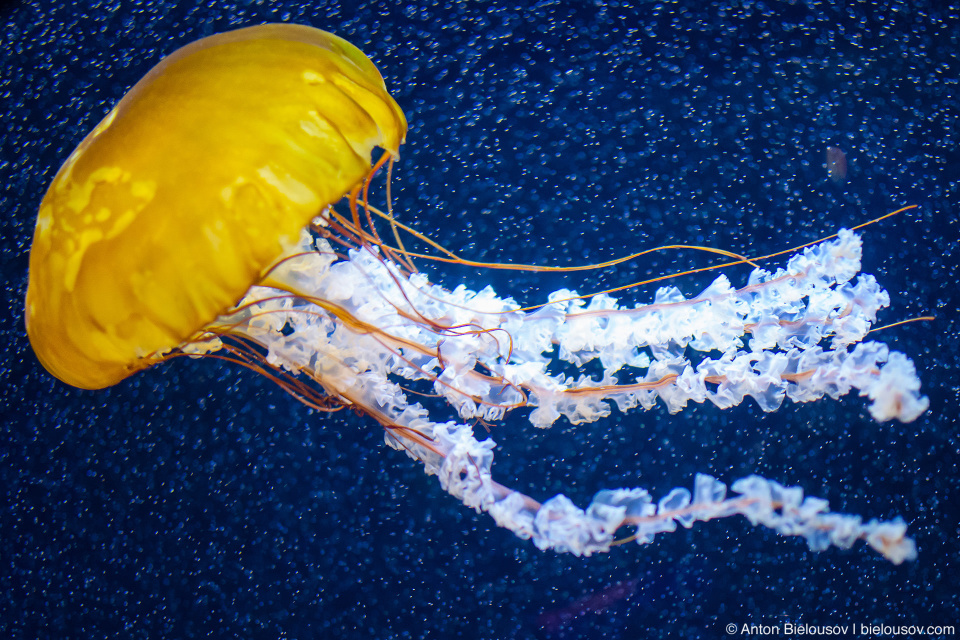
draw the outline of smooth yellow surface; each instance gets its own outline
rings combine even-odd
[[[332,34],[299,25],[263,25],[209,37],[177,50],[148,73],[83,141],[62,166],[41,203],[31,253],[26,308],[27,331],[36,354],[48,370],[66,383],[89,389],[106,387],[151,364],[144,356],[174,348],[237,302],[325,205],[336,202],[368,174],[375,145],[396,154],[407,130],[403,113],[386,91],[378,70],[358,49]]]

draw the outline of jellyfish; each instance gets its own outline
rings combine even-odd
[[[911,421],[928,408],[914,366],[906,356],[865,337],[889,298],[872,275],[860,274],[861,239],[850,229],[798,251],[773,272],[755,266],[746,283],[736,288],[724,274],[692,298],[673,286],[661,287],[652,302],[628,304],[604,293],[587,296],[561,289],[536,306],[524,307],[487,286],[477,291],[438,284],[418,268],[401,238],[412,236],[440,251],[446,250],[369,203],[369,180],[383,165],[391,166],[406,135],[406,119],[371,61],[348,41],[307,26],[274,23],[206,37],[167,56],[132,88],[67,158],[41,202],[30,257],[25,319],[29,339],[42,366],[65,383],[89,390],[114,385],[145,368],[176,357],[226,357],[271,378],[300,400],[317,409],[353,408],[383,426],[385,443],[417,460],[451,495],[539,548],[590,556],[631,538],[642,545],[681,526],[739,514],[784,535],[802,536],[814,550],[865,542],[895,563],[916,557],[903,520],[877,521],[829,511],[826,501],[755,475],[726,484],[704,473],[656,501],[641,487],[601,489],[584,509],[561,494],[540,502],[493,479],[494,437],[478,438],[474,428],[499,423],[510,411],[525,408],[533,427],[547,428],[562,419],[579,426],[607,418],[612,408],[676,411],[708,401],[721,410],[752,398],[764,411],[776,411],[784,401],[805,402],[857,392],[869,398],[874,419]],[[409,397],[418,384],[445,400],[460,418],[441,422]],[[446,262],[468,262],[446,251]],[[393,232],[384,241],[377,227]]]
[[[826,149],[826,167],[830,180],[836,184],[839,184],[845,181],[847,174],[847,162],[846,155],[843,150],[838,147],[831,146]]]

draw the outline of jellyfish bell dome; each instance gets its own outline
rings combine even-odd
[[[138,82],[78,146],[59,170],[41,203],[30,256],[25,319],[31,344],[41,363],[60,380],[88,390],[107,387],[152,364],[150,356],[175,348],[237,302],[298,237],[314,216],[359,185],[371,170],[371,154],[377,145],[395,156],[406,134],[405,115],[387,92],[377,68],[359,49],[335,35],[306,26],[272,23],[208,37],[181,48],[163,60]]]

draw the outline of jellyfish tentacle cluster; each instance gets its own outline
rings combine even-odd
[[[269,364],[315,379],[329,393],[361,408],[386,426],[386,442],[420,460],[446,491],[537,546],[584,555],[609,549],[619,528],[632,525],[640,542],[695,521],[740,514],[785,534],[805,536],[813,550],[832,545],[847,547],[862,537],[896,563],[914,557],[915,550],[902,521],[861,523],[858,517],[826,512],[826,502],[753,475],[731,486],[741,497],[724,499],[724,485],[706,475],[696,479],[693,504],[688,490],[677,488],[655,506],[644,489],[604,490],[583,511],[561,494],[542,504],[491,479],[495,439],[478,440],[469,424],[433,421],[421,405],[409,402],[400,380],[426,380],[464,418],[495,422],[513,408],[529,405],[532,424],[549,428],[561,415],[574,423],[591,423],[609,415],[611,400],[622,410],[655,407],[658,397],[670,412],[681,411],[690,401],[728,408],[751,396],[766,411],[777,411],[784,398],[801,403],[857,390],[871,399],[870,412],[878,420],[912,421],[927,408],[912,362],[879,342],[861,342],[889,297],[870,275],[859,275],[861,242],[855,233],[843,229],[834,240],[810,247],[773,273],[754,269],[746,286],[736,290],[723,275],[697,297],[686,299],[673,287],[660,289],[652,304],[623,308],[607,294],[584,301],[566,289],[550,295],[551,302],[531,314],[487,287],[477,293],[462,286],[449,290],[431,283],[423,273],[410,274],[368,244],[339,260],[328,243],[305,232],[298,247],[272,271],[265,286],[253,287],[241,303],[242,314],[222,317],[219,325],[260,345]],[[603,363],[601,379],[552,375],[548,367],[555,357],[582,366],[595,358]],[[621,383],[615,376],[626,365],[647,370],[639,380]],[[687,352],[708,354],[699,363],[691,362]]]

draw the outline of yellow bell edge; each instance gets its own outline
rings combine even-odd
[[[41,203],[30,256],[25,320],[30,341],[41,363],[56,377],[76,387],[95,389],[113,385],[155,361],[148,357],[177,347],[232,306],[246,293],[324,207],[338,201],[368,176],[374,146],[396,155],[407,131],[403,113],[387,92],[377,68],[360,50],[337,36],[307,26],[277,24],[252,27],[204,38],[173,52],[138,82],[81,143],[61,167]]]

